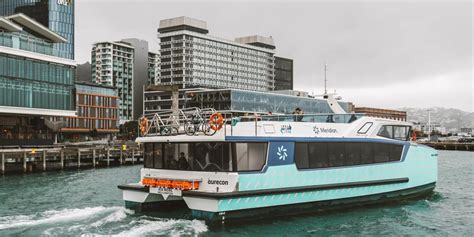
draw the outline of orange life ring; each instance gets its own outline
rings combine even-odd
[[[209,123],[212,130],[217,131],[221,129],[223,125],[224,121],[224,119],[221,113],[215,113],[211,115]]]
[[[140,120],[139,127],[141,135],[145,135],[148,125],[148,119],[146,117],[142,117]]]
[[[412,134],[411,141],[416,141],[417,139],[416,133],[413,129]]]

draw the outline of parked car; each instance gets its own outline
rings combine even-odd
[[[474,142],[474,137],[462,137],[457,140],[459,141],[457,142],[466,143]]]

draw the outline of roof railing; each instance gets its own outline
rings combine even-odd
[[[181,134],[194,135],[201,133],[207,135],[214,135],[216,131],[212,131],[210,125],[211,115],[218,113],[215,109],[209,108],[202,109],[195,107],[191,108],[181,109],[175,112],[171,110],[165,110],[152,114],[148,114],[143,116],[139,124],[141,133],[141,136],[158,136],[177,135]],[[240,122],[255,122],[255,134],[258,135],[258,122],[300,122],[323,123],[350,123],[366,115],[362,113],[340,114],[302,114],[280,115],[264,115],[256,113],[252,115],[235,116],[232,112],[227,111],[225,112],[218,112],[223,116],[223,125],[224,133],[227,134],[228,125],[230,125],[230,133],[233,134],[233,127]],[[146,127],[142,123],[145,117]]]

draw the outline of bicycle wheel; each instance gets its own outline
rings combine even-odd
[[[190,123],[192,122],[187,122],[186,124],[185,122],[184,129],[185,133],[190,136],[193,136],[195,134],[196,130],[194,124]]]
[[[214,135],[217,131],[212,129],[210,124],[208,123],[203,123],[202,126],[202,130],[204,134],[210,136]]]
[[[160,129],[160,134],[163,136],[167,136],[171,135],[171,128],[167,126],[163,127]]]
[[[178,135],[179,133],[179,128],[173,126],[172,128],[171,126],[171,135]]]

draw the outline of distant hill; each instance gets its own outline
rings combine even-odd
[[[402,108],[398,109],[407,112],[407,121],[414,122],[428,123],[428,109],[432,110],[431,111],[431,123],[438,123],[442,126],[447,128],[448,130],[453,129],[458,129],[464,127],[474,127],[474,112],[468,112],[457,109],[449,108],[431,107],[433,108]]]
[[[77,77],[76,80],[79,81],[92,82],[91,68],[91,64],[88,62],[85,63],[77,65],[76,72]]]

